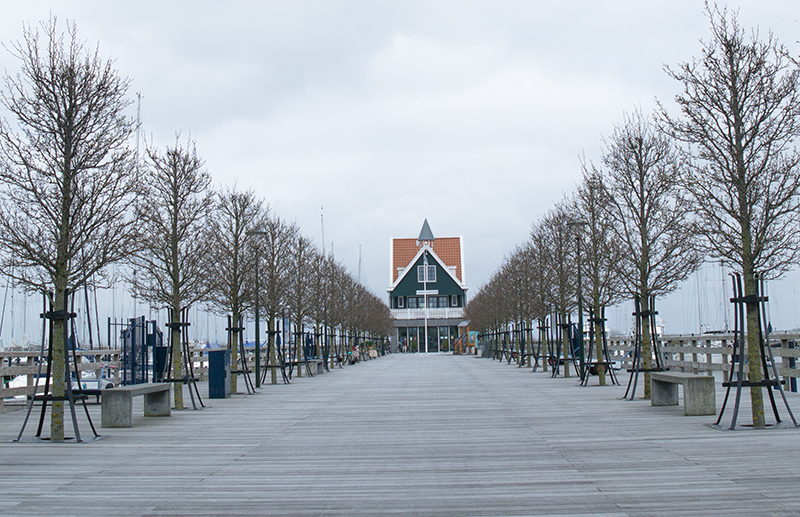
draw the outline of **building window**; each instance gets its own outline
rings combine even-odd
[[[438,308],[437,297],[428,297],[427,300],[429,305],[427,306],[430,308]]]
[[[425,266],[421,265],[417,267],[418,273],[418,282],[421,283],[427,282],[432,283],[436,283],[436,267],[432,265]],[[427,269],[427,275],[425,274]]]
[[[404,297],[397,297],[397,308],[404,308]]]
[[[446,296],[443,296],[439,297],[439,306],[440,308],[444,308],[448,307],[448,297]]]
[[[450,298],[450,306],[453,307],[457,307],[459,306],[458,301],[458,295],[451,295]]]
[[[410,309],[414,309],[418,308],[417,299],[416,297],[408,297],[408,308]]]

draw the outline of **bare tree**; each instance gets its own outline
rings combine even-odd
[[[537,262],[538,256],[530,241],[517,247],[500,268],[498,277],[501,281],[501,289],[504,294],[507,313],[502,316],[506,322],[513,322],[516,337],[519,341],[520,349],[519,364],[525,364],[529,356],[526,352],[525,346],[529,344],[525,338],[529,335],[533,320],[541,317],[545,314],[547,309],[544,299],[537,290],[540,286],[541,276],[541,268]]]
[[[800,130],[800,78],[797,63],[770,33],[763,42],[755,31],[749,39],[738,23],[736,15],[706,6],[713,37],[703,44],[701,60],[682,64],[675,71],[667,66],[667,73],[682,84],[683,92],[675,97],[682,117],[671,117],[663,106],[661,112],[663,125],[674,137],[688,144],[694,159],[685,175],[686,185],[693,196],[695,212],[702,222],[703,243],[710,255],[741,271],[746,297],[756,294],[756,272],[776,278],[796,264],[800,248],[798,191],[800,187],[800,156],[792,145]],[[750,381],[761,381],[757,302],[747,302],[747,334]],[[762,387],[751,386],[753,424],[757,427],[765,427]]]
[[[572,200],[566,200],[554,207],[541,223],[546,246],[548,252],[545,258],[545,263],[548,280],[552,287],[549,291],[549,301],[553,306],[560,319],[562,325],[566,325],[569,315],[576,306],[576,265],[575,246],[572,240],[573,233],[568,224],[573,220]],[[564,358],[563,365],[565,378],[570,376],[568,356],[570,355],[567,326],[562,334],[562,343]]]
[[[290,268],[290,275],[287,287],[287,306],[290,316],[295,328],[295,341],[297,362],[297,376],[302,376],[301,361],[304,356],[304,326],[312,311],[312,287],[315,282],[314,278],[318,272],[314,267],[317,262],[316,256],[318,253],[309,239],[301,235],[297,235],[289,248]]]
[[[332,255],[328,259],[330,264],[328,272],[328,289],[329,291],[327,309],[327,315],[332,334],[336,333],[337,329],[340,336],[344,333],[346,314],[345,294],[350,285],[346,282],[350,279],[345,267],[341,263],[337,262]],[[344,352],[340,347],[338,353],[342,358]],[[335,352],[331,356],[331,367],[333,364]],[[342,346],[341,339],[338,345]]]
[[[507,315],[503,309],[503,303],[500,298],[502,278],[500,277],[499,271],[494,273],[488,282],[479,288],[476,294],[472,296],[465,309],[465,316],[470,322],[472,328],[480,332],[486,332],[497,331],[501,323],[505,320]]]
[[[312,297],[311,316],[315,326],[315,336],[319,345],[326,347],[325,359],[333,361],[333,355],[330,350],[331,342],[331,335],[334,325],[334,303],[339,295],[336,287],[337,269],[344,267],[334,261],[333,256],[325,256],[319,252],[315,256],[315,263],[312,267],[319,273],[314,276],[311,293]],[[329,366],[334,366],[332,361]]]
[[[540,346],[547,339],[545,324],[549,312],[550,294],[553,287],[548,279],[547,262],[549,253],[547,247],[547,237],[541,225],[533,225],[529,241],[528,254],[530,262],[529,266],[533,273],[531,277],[533,282],[532,289],[535,298],[536,316],[538,321]],[[547,362],[544,358],[542,362],[543,371],[547,371]]]
[[[614,236],[613,219],[606,217],[606,210],[612,201],[604,183],[602,175],[593,165],[582,159],[583,181],[577,190],[575,202],[576,218],[582,222],[578,237],[581,241],[582,256],[580,265],[585,281],[582,294],[591,304],[595,318],[600,318],[606,308],[620,302],[620,277],[617,266],[622,258],[620,246]],[[602,322],[595,334],[595,343],[589,346],[595,346],[595,356],[599,362],[603,360],[602,333],[605,329]],[[605,370],[602,364],[598,364],[597,368],[600,385],[605,385]]]
[[[607,213],[614,223],[615,237],[623,248],[618,271],[627,294],[638,297],[642,313],[650,311],[650,297],[670,293],[700,265],[701,256],[697,249],[697,239],[690,221],[689,204],[682,194],[679,178],[679,156],[670,138],[657,130],[652,120],[637,110],[631,115],[626,114],[622,125],[615,127],[613,134],[605,143],[603,161],[607,169],[606,184],[611,197]],[[649,320],[645,316],[643,320],[643,365],[646,370],[652,368],[652,344],[650,340]],[[649,399],[650,393],[649,373],[645,374],[644,396]]]
[[[365,305],[363,310],[361,326],[367,337],[377,345],[376,341],[382,341],[386,339],[393,329],[391,311],[386,303],[385,303],[373,293],[364,288],[366,295],[364,299]]]
[[[14,120],[16,131],[5,118],[0,125],[0,240],[4,250],[2,261],[3,272],[30,290],[48,294],[55,314],[65,315],[67,295],[96,277],[102,277],[106,266],[126,256],[137,236],[130,212],[136,198],[137,175],[127,143],[136,125],[122,113],[131,102],[126,98],[129,82],[119,77],[111,61],[102,61],[97,50],[91,52],[78,37],[77,26],[69,25],[66,34],[58,32],[56,18],[41,25],[43,35],[29,27],[24,28],[22,41],[12,45],[11,51],[21,62],[21,73],[5,77],[5,88],[0,101]],[[53,396],[63,396],[65,391],[64,330],[67,319],[53,319]],[[51,415],[51,440],[60,442],[64,438],[63,401],[55,400]]]
[[[292,224],[288,224],[277,216],[273,214],[265,218],[257,230],[258,235],[254,237],[254,241],[258,247],[259,267],[258,266],[260,291],[257,295],[264,312],[268,330],[268,349],[267,354],[270,359],[270,364],[275,365],[277,361],[275,342],[276,330],[275,321],[286,307],[288,283],[291,262],[290,255],[291,246],[298,234],[298,228]],[[277,383],[277,373],[274,367],[271,371],[271,380],[273,384]]]
[[[171,313],[170,325],[172,346],[172,370],[174,378],[179,378],[183,369],[181,338],[182,311],[197,302],[206,298],[208,290],[207,272],[208,234],[206,227],[213,204],[213,195],[209,192],[210,178],[191,141],[182,146],[176,136],[176,143],[162,154],[152,147],[147,150],[148,169],[146,173],[147,203],[143,204],[137,215],[143,234],[143,249],[131,258],[132,268],[138,273],[131,276],[135,296],[147,300],[153,305],[169,309]],[[179,384],[174,391],[175,408],[183,409],[183,393]]]
[[[208,236],[210,240],[208,268],[208,300],[213,308],[230,316],[235,327],[255,300],[254,271],[256,256],[247,244],[247,232],[261,226],[268,213],[262,201],[258,200],[252,190],[238,191],[233,187],[217,194],[215,208],[208,225]],[[231,343],[231,361],[234,366],[238,362],[239,333],[233,331]],[[231,376],[231,388],[234,394],[237,390],[237,374]]]

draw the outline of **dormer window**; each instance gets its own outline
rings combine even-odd
[[[432,265],[424,266],[426,265],[421,265],[417,267],[418,275],[418,282],[421,283],[427,282],[430,283],[436,283],[436,267]]]

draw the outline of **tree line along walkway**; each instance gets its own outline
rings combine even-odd
[[[681,407],[653,407],[645,400],[621,401],[625,386],[578,386],[578,378],[560,378],[472,356],[395,354],[319,376],[298,379],[290,385],[267,385],[257,394],[210,400],[207,409],[174,411],[170,418],[145,418],[135,409],[132,429],[102,429],[103,439],[85,444],[10,443],[20,428],[23,412],[0,414],[0,510],[3,516],[41,515],[122,516],[191,515],[424,515],[428,516],[515,515],[795,515],[800,513],[800,501],[797,496],[800,430],[788,429],[721,431],[710,428],[713,416],[685,417]]]

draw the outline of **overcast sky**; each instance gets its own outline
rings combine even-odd
[[[640,1],[242,1],[1,1],[0,38],[6,44],[20,39],[23,23],[37,24],[51,14],[77,23],[80,35],[115,62],[120,74],[131,79],[130,96],[141,94],[141,120],[148,140],[160,147],[173,142],[178,131],[194,140],[216,184],[255,190],[280,217],[297,222],[306,235],[322,246],[320,214],[324,206],[325,246],[356,275],[361,249],[364,284],[384,299],[389,281],[389,238],[416,237],[426,217],[435,236],[464,236],[466,280],[474,294],[513,249],[527,239],[532,223],[575,188],[580,179],[579,155],[598,160],[603,139],[636,105],[650,113],[657,98],[668,106],[680,87],[662,71],[700,54],[700,39],[709,37],[702,0]],[[800,54],[796,1],[744,0],[727,5],[739,9],[742,26],[772,32],[796,54]],[[0,67],[15,74],[20,63],[0,48]],[[793,300],[796,281],[787,289]]]

